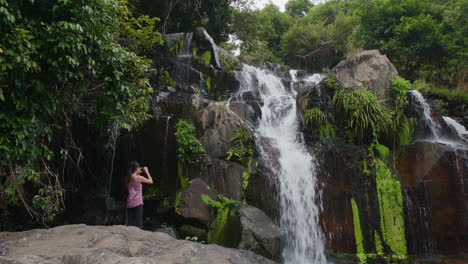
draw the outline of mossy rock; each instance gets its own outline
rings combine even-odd
[[[239,244],[241,240],[242,231],[242,227],[239,213],[235,205],[229,205],[221,210],[212,224],[208,236],[208,243],[221,245],[225,247],[236,248]]]

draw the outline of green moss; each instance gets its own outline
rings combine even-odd
[[[334,137],[336,136],[336,132],[334,127],[333,126],[330,122],[326,121],[320,128],[320,137],[329,138]]]
[[[210,91],[212,86],[211,83],[211,77],[207,76],[205,79],[205,84],[208,90],[209,91]]]
[[[178,161],[178,176],[181,188],[187,188],[189,184],[189,178],[185,175],[184,171],[184,167],[182,162],[180,161]]]
[[[394,253],[400,256],[406,256],[407,252],[405,234],[403,211],[403,201],[400,183],[391,172],[382,160],[376,159],[374,163],[376,170],[376,179],[380,216],[381,227],[384,241],[391,249]]]
[[[404,146],[410,144],[414,134],[416,123],[414,118],[404,118],[401,123],[400,129],[398,134],[399,146]]]
[[[372,144],[370,147],[371,150],[375,150],[379,155],[379,158],[382,160],[386,160],[388,157],[390,153],[390,151],[385,145],[377,144]]]
[[[180,212],[178,211],[178,207],[182,197],[182,192],[177,192],[176,194],[176,198],[174,204],[175,212],[180,215]]]
[[[356,201],[353,199],[351,199],[352,210],[353,214],[354,232],[355,236],[357,251],[358,256],[365,253],[363,242],[363,236],[361,228],[360,221],[359,210]]]
[[[239,244],[241,237],[242,229],[239,216],[234,206],[228,206],[221,210],[213,222],[211,226],[210,231],[208,235],[208,243],[221,245],[227,247],[236,248]]]
[[[377,232],[374,232],[374,234],[375,246],[377,254],[383,254],[383,249],[382,242],[379,235],[378,236]]]
[[[197,46],[196,43],[194,43],[193,48],[193,54],[194,58],[198,59],[204,62],[209,65],[211,64],[211,52],[208,50],[204,52],[200,51]]]

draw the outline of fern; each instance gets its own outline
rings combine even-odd
[[[392,121],[393,111],[385,106],[382,102],[378,100],[374,94],[368,91],[360,89],[341,89],[335,93],[333,100],[334,106],[342,113],[346,127],[353,139],[361,143],[369,140],[368,135],[373,135],[373,138],[378,138],[381,133],[389,135],[389,131],[392,126]]]
[[[236,200],[230,199],[222,195],[218,195],[218,197],[219,201],[214,200],[209,196],[204,194],[200,196],[202,197],[202,199],[205,203],[213,208],[216,208],[218,213],[226,207],[226,206],[234,204],[240,204],[241,202]]]

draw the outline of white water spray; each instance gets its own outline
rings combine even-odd
[[[427,126],[430,130],[432,136],[436,139],[440,138],[439,129],[440,129],[438,123],[433,120],[430,106],[429,105],[423,96],[419,91],[415,90],[409,90],[410,94],[414,97],[415,101],[420,109],[421,113],[421,117],[423,120],[427,125]]]
[[[280,78],[267,71],[250,66],[244,65],[242,73],[243,78],[241,91],[257,89],[263,102],[262,117],[258,125],[256,138],[267,138],[271,145],[276,148],[279,154],[278,160],[279,166],[272,168],[275,174],[279,189],[280,217],[280,224],[287,236],[286,246],[283,252],[283,256],[286,264],[321,264],[326,263],[323,240],[319,222],[319,207],[316,203],[319,199],[319,194],[317,189],[316,166],[315,157],[309,154],[300,138],[299,125],[296,106],[295,92],[285,87]],[[320,81],[319,75],[314,75],[316,79]],[[293,80],[297,80],[296,76],[292,76]],[[256,81],[258,85],[254,87]]]

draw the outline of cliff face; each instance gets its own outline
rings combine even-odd
[[[192,33],[181,33],[166,36],[168,70],[173,80],[172,85],[165,87],[156,87],[151,104],[154,118],[132,132],[121,134],[112,153],[104,155],[90,145],[86,159],[89,165],[97,167],[111,164],[113,171],[98,171],[99,175],[112,173],[110,192],[102,189],[102,178],[83,174],[81,180],[87,184],[72,189],[67,200],[67,210],[64,221],[68,223],[107,224],[125,224],[125,192],[124,177],[128,161],[137,160],[149,168],[157,183],[153,186],[145,186],[145,228],[151,231],[164,224],[173,227],[181,238],[190,237],[205,241],[215,232],[230,233],[222,229],[232,225],[212,224],[227,219],[234,219],[236,228],[243,231],[239,206],[229,205],[236,210],[226,210],[231,218],[226,218],[200,199],[202,193],[217,201],[219,195],[255,206],[266,213],[256,212],[278,234],[267,234],[275,240],[274,253],[265,251],[262,244],[265,239],[250,235],[248,241],[241,238],[233,246],[256,244],[255,252],[279,260],[284,237],[274,223],[278,221],[278,183],[273,172],[278,166],[279,153],[275,144],[262,137],[256,138],[252,155],[247,163],[229,156],[228,152],[235,147],[235,131],[241,129],[254,134],[264,103],[256,92],[239,90],[245,81],[239,61],[212,43],[203,30]],[[320,203],[320,224],[328,255],[347,253],[369,256],[388,255],[464,254],[467,247],[467,203],[468,156],[466,144],[457,147],[431,142],[420,142],[415,137],[410,145],[395,149],[384,155],[366,146],[353,144],[339,133],[321,137],[302,122],[301,126],[307,150],[317,158],[318,199],[314,202]],[[162,261],[181,254],[170,250],[161,255],[153,250],[152,238],[158,246],[167,243],[195,255],[186,259],[208,263],[223,254],[222,260],[240,263],[271,263],[264,259],[235,250],[230,251],[214,246],[203,246],[187,242],[175,242],[159,234],[140,233],[146,239],[141,245],[134,241],[122,242],[125,252],[116,252],[115,244],[105,246],[110,258],[144,257],[151,253]],[[340,64],[333,70],[337,80],[350,89],[362,88],[372,92],[381,99],[391,99],[391,79],[396,70],[386,57],[375,51],[368,51]],[[283,85],[298,92],[297,99],[298,113],[302,116],[305,110],[315,107],[334,114],[336,110],[332,106],[333,91],[328,89],[325,82],[311,86],[305,80],[307,74],[299,71],[293,79],[290,73],[278,65],[268,64],[261,67],[280,77]],[[182,164],[177,156],[176,124],[180,120],[185,120],[195,125],[195,136],[201,143],[207,155],[202,166]],[[95,229],[102,241],[109,240],[115,230],[120,238],[129,232],[120,227]],[[58,229],[50,232],[50,243],[57,243],[61,233],[66,233],[66,228]],[[16,257],[22,246],[18,246],[18,251],[12,250],[4,259]],[[90,252],[95,245],[81,252],[88,258],[95,258]],[[258,86],[258,80],[250,80],[249,85]],[[76,233],[85,227],[70,227]],[[46,230],[36,233],[46,237]],[[30,263],[25,257],[19,263]],[[248,233],[262,234],[259,230]]]

